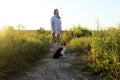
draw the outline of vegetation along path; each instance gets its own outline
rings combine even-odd
[[[45,58],[41,61],[40,61],[38,65],[29,71],[25,72],[25,74],[21,76],[14,80],[97,80],[94,76],[90,76],[87,72],[87,76],[85,73],[81,72],[81,70],[80,69],[76,69],[72,67],[72,62],[75,62],[75,56],[71,55],[72,54],[66,53],[66,55],[67,57],[59,59],[52,59],[52,56],[54,52],[50,52],[49,54],[45,56]]]

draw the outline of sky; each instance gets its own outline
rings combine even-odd
[[[72,28],[74,26],[79,24],[80,25],[89,29],[96,29],[96,21],[98,17],[99,19],[100,27],[103,28],[107,28],[113,26],[115,27],[120,21],[120,0],[0,0],[0,29],[4,26],[6,26],[10,25],[15,27],[19,25],[20,24],[25,26],[25,29],[33,29],[35,30],[40,28],[41,27],[42,27],[47,30],[50,30],[51,28],[50,20],[53,15],[53,11],[57,8],[61,17],[62,21],[62,28],[63,30]]]

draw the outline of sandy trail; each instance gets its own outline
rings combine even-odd
[[[94,80],[94,79],[86,77],[87,76],[83,76],[80,70],[73,70],[71,62],[73,61],[75,57],[71,56],[72,55],[67,55],[67,57],[59,59],[52,59],[52,56],[54,52],[50,52],[49,54],[45,56],[45,58],[41,61],[40,62],[39,64],[29,71],[25,72],[24,75],[21,76],[14,80]],[[41,63],[42,62],[42,65]]]

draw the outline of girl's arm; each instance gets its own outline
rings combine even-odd
[[[62,25],[61,19],[60,22],[60,29],[62,34],[62,28],[61,23]]]
[[[54,34],[54,24],[55,23],[51,22],[51,27]]]
[[[53,35],[55,33],[54,28],[54,18],[52,16],[51,21],[51,28],[53,32]]]

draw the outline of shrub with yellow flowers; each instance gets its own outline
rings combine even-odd
[[[120,40],[118,36],[119,33],[120,35],[120,33],[119,29],[111,28],[107,30],[94,31],[92,34],[91,52],[90,56],[88,57],[91,57],[92,61],[92,63],[90,65],[91,68],[94,73],[97,73],[101,75],[101,77],[107,80],[119,80],[120,78],[120,69],[119,54],[120,54],[119,51],[119,43],[118,43]]]

